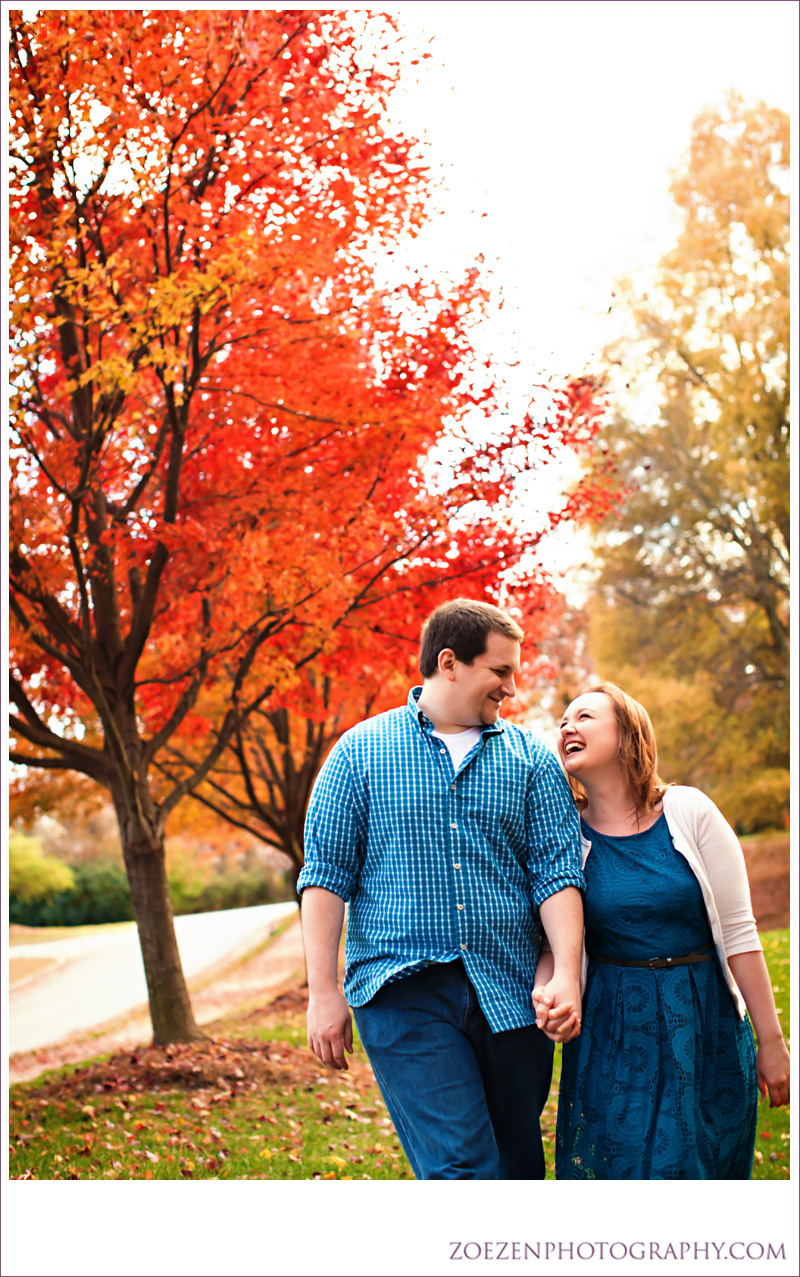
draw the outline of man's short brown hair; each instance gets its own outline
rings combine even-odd
[[[523,631],[507,613],[489,603],[461,598],[441,604],[427,618],[422,629],[419,661],[422,678],[429,678],[437,673],[439,653],[445,649],[450,649],[462,664],[471,665],[476,657],[485,652],[489,633],[495,632],[521,642],[524,637]]]

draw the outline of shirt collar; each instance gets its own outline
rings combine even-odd
[[[435,729],[432,722],[423,711],[419,710],[417,703],[422,692],[422,686],[418,685],[410,689],[407,700],[407,707],[418,723],[421,728],[427,732],[431,732]],[[489,735],[502,733],[505,729],[503,720],[499,718],[495,725],[482,725],[481,730],[482,737]]]

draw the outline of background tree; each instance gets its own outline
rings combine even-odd
[[[15,12],[11,25],[11,272],[14,386],[11,467],[12,759],[27,768],[77,771],[108,791],[116,812],[157,1043],[197,1035],[175,940],[165,867],[164,826],[180,801],[207,778],[250,715],[293,689],[312,660],[335,654],[348,617],[392,633],[411,596],[424,603],[458,578],[477,594],[496,591],[505,572],[536,545],[540,531],[517,531],[508,516],[517,477],[556,445],[577,446],[591,438],[597,426],[588,387],[576,383],[555,400],[551,417],[469,435],[476,410],[491,414],[496,398],[472,354],[468,329],[485,301],[475,268],[456,286],[408,278],[390,290],[377,287],[371,265],[377,248],[413,231],[425,213],[425,173],[410,142],[384,127],[384,101],[399,73],[391,18],[313,10],[94,10]],[[186,761],[169,781],[159,764],[177,741]],[[553,514],[553,521],[579,514],[582,496]],[[425,458],[447,439],[438,467]]]
[[[58,893],[73,887],[74,877],[69,867],[56,857],[45,853],[37,839],[17,830],[10,830],[8,849],[9,881],[9,895],[25,904],[49,899]]]
[[[601,671],[642,689],[670,729],[659,731],[666,770],[677,779],[706,784],[744,830],[782,821],[788,802],[789,375],[788,119],[784,113],[730,96],[724,108],[704,113],[695,121],[689,154],[671,189],[684,221],[676,247],[662,259],[654,291],[630,304],[636,338],[618,354],[618,364],[629,383],[625,404],[603,431],[601,447],[607,449],[622,498],[615,518],[600,524],[598,593],[592,603],[592,652]],[[669,704],[703,707],[708,716],[700,737],[695,714],[669,715]]]
[[[292,883],[303,869],[305,812],[316,775],[333,743],[352,725],[373,714],[403,703],[410,685],[419,681],[418,658],[419,631],[424,617],[433,605],[468,588],[472,594],[484,584],[474,570],[463,583],[459,577],[401,594],[402,614],[396,608],[392,627],[353,615],[342,627],[343,634],[332,656],[321,655],[308,665],[288,696],[280,690],[237,728],[226,753],[192,794],[194,800],[231,824],[280,849],[290,859]],[[536,686],[543,672],[539,652],[542,641],[553,632],[563,616],[563,601],[546,579],[527,578],[522,588],[503,601],[513,607],[526,632],[525,659],[518,681],[521,693],[516,703],[517,713],[525,712],[525,691]],[[161,766],[173,778],[190,763],[194,741],[173,742]],[[480,545],[486,524],[473,532],[473,541]]]

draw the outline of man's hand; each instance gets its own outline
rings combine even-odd
[[[579,1035],[581,1026],[581,1000],[579,983],[573,979],[565,980],[556,974],[546,985],[539,984],[533,989],[532,998],[537,1025],[551,1041],[564,1043]]]
[[[348,1068],[345,1052],[352,1054],[353,1050],[352,1023],[349,1008],[340,992],[336,989],[329,992],[310,996],[307,1021],[308,1044],[313,1053],[324,1063],[347,1072]]]
[[[321,887],[308,887],[304,890],[301,913],[309,989],[309,1004],[307,1022],[309,1048],[322,1062],[342,1070],[348,1070],[345,1054],[353,1051],[352,1025],[349,1008],[338,989],[338,950],[345,910],[344,901],[337,895]]]
[[[533,993],[533,1002],[537,1017],[537,1024],[553,1042],[566,1042],[580,1033],[581,1015],[580,973],[583,930],[583,914],[581,892],[574,887],[567,887],[547,898],[540,906],[540,914],[551,952],[543,951],[537,971],[538,981]]]

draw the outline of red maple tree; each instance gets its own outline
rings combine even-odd
[[[164,863],[164,823],[180,801],[209,778],[254,714],[284,706],[292,691],[366,661],[385,672],[395,636],[405,646],[424,611],[452,592],[488,597],[542,534],[518,529],[508,514],[518,474],[555,446],[584,444],[595,432],[595,401],[581,382],[554,397],[551,416],[470,437],[469,414],[496,405],[487,372],[479,378],[468,332],[485,299],[474,268],[457,287],[410,278],[392,291],[375,286],[374,247],[413,232],[425,213],[426,179],[415,146],[385,127],[384,99],[399,74],[392,18],[325,10],[93,10],[15,12],[11,25],[11,283],[14,314],[11,527],[13,761],[31,769],[75,770],[107,789],[115,808],[144,962],[156,1043],[197,1035],[175,941]],[[523,611],[536,609],[537,572],[515,585]],[[443,476],[431,475],[430,448],[447,438]],[[550,521],[576,514],[578,497]]]

